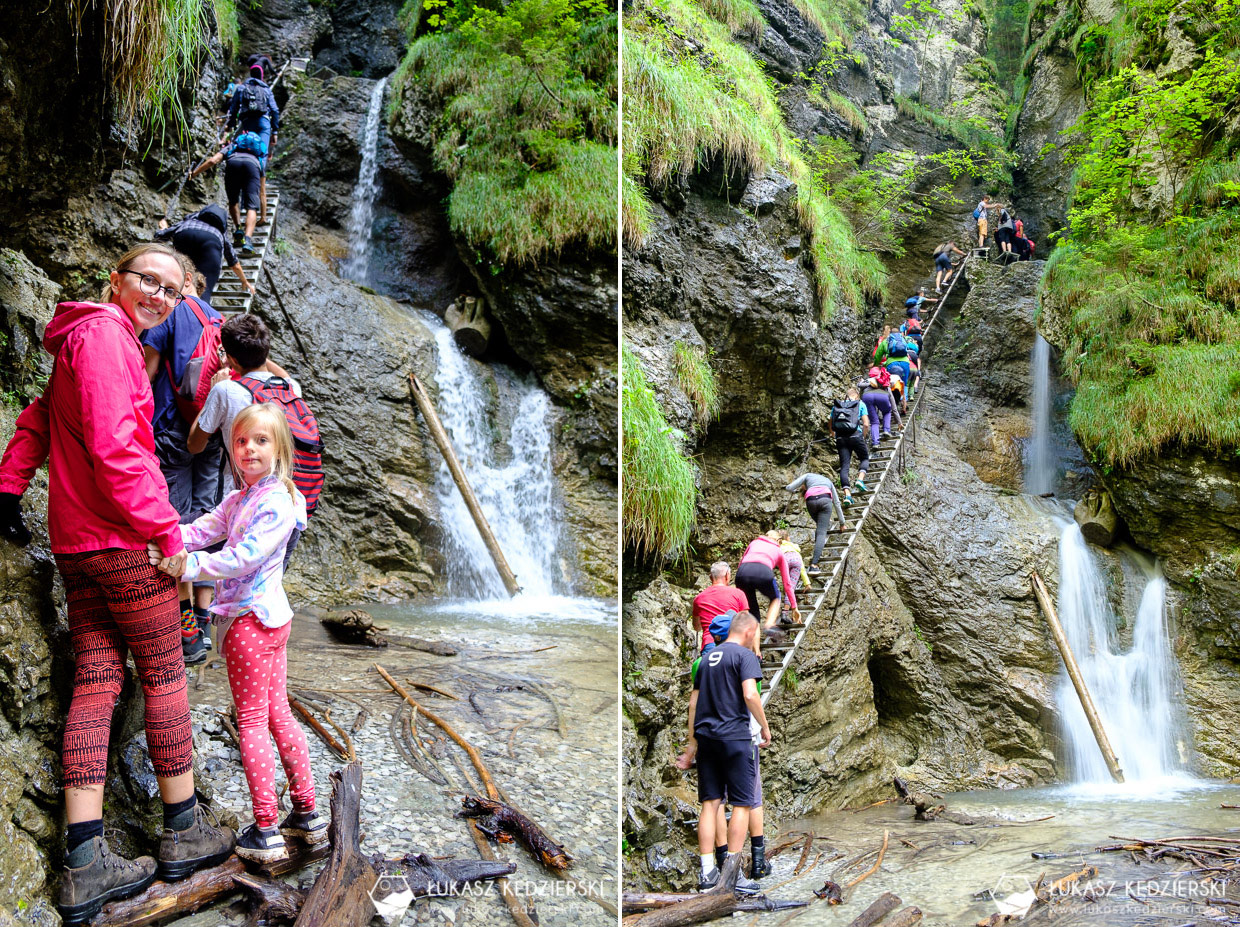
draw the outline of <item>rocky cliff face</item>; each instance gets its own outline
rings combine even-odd
[[[872,800],[888,795],[892,775],[901,775],[940,790],[1033,785],[1056,777],[1053,682],[1060,666],[1029,588],[1028,573],[1035,567],[1053,582],[1057,574],[1058,510],[1019,494],[1019,442],[1029,436],[1029,365],[1040,263],[1000,270],[980,267],[959,318],[937,337],[926,396],[903,471],[893,471],[833,604],[820,616],[799,656],[795,681],[769,703],[776,743],[763,756],[768,819]],[[681,872],[692,871],[686,822],[696,818],[696,793],[670,762],[683,742],[689,666],[696,642],[686,618],[692,594],[706,582],[699,565],[718,554],[734,562],[741,545],[782,516],[807,552],[813,530],[800,502],[781,490],[801,461],[725,452],[708,443],[697,565],[689,587],[661,578],[628,598],[624,616],[626,835],[635,851],[628,865],[642,883],[685,886]],[[814,450],[808,466],[833,473],[836,461],[829,445]],[[804,433],[807,426],[799,421],[768,432]],[[1007,334],[1001,339],[977,337],[1001,324]],[[746,343],[729,348],[733,355],[744,355]]]

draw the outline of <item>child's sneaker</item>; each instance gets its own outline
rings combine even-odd
[[[254,822],[244,828],[238,837],[234,850],[237,856],[254,862],[268,863],[288,858],[288,853],[283,836],[278,828],[261,828]]]
[[[311,846],[319,845],[328,839],[328,822],[316,809],[308,812],[293,811],[278,825],[279,832],[285,836],[298,838]]]
[[[864,493],[869,492],[864,482],[858,480],[854,487],[858,493]]]

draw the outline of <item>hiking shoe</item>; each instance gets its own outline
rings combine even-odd
[[[261,828],[254,822],[243,829],[237,839],[235,849],[236,854],[243,859],[261,863],[268,863],[288,858],[288,853],[283,836],[278,828]]]
[[[316,809],[305,813],[294,810],[279,824],[279,832],[285,836],[298,838],[311,846],[319,845],[328,839],[328,822]]]
[[[772,870],[771,866],[765,857],[765,848],[753,847],[751,850],[751,866],[750,877],[755,880],[760,879],[771,874]]]
[[[841,501],[841,506],[845,508],[850,507],[853,503],[852,497],[847,497]]]
[[[701,892],[705,892],[714,888],[719,884],[720,878],[720,870],[714,867],[707,875],[699,878],[698,889]]]
[[[817,564],[812,564],[807,567],[806,574],[808,576],[815,576],[813,577],[821,576],[823,571],[821,569]]]
[[[244,242],[245,234],[243,229],[239,228],[233,232],[233,243],[234,247],[238,248],[242,246]]]
[[[256,255],[258,252],[254,249],[252,238],[249,236],[245,236],[244,239],[240,254],[247,257]]]
[[[738,874],[734,889],[737,894],[759,894],[761,891],[761,886],[757,881],[746,877],[742,874]]]
[[[193,809],[194,820],[190,826],[183,830],[177,831],[167,828],[163,832],[158,854],[158,874],[163,881],[173,882],[183,879],[200,869],[218,864],[224,860],[232,853],[235,837],[232,829],[220,825],[213,820],[215,816],[200,801]]]
[[[863,481],[858,481],[855,485],[856,492],[863,493],[869,492]]]
[[[885,431],[881,433],[883,439],[891,439],[893,436],[890,431]]]
[[[106,901],[129,897],[142,891],[154,881],[156,873],[156,861],[147,855],[131,861],[111,852],[104,837],[92,837],[94,856],[90,862],[79,868],[65,867],[61,880],[57,906],[64,924],[69,925],[84,924],[97,914]]]
[[[196,631],[194,635],[187,638],[183,636],[182,641],[184,663],[187,667],[204,664],[207,658],[207,647],[205,641],[205,634],[201,631]]]

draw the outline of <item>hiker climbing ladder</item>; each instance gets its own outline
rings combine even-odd
[[[257,287],[269,244],[274,238],[278,218],[279,190],[269,183],[267,195],[269,223],[257,226],[252,240],[255,254],[247,258],[238,252],[239,261],[248,281]],[[212,298],[212,306],[222,314],[245,313],[249,311],[253,296],[228,269],[224,267],[224,272],[217,285]]]
[[[830,532],[820,561],[821,575],[807,578],[812,582],[809,591],[811,603],[803,623],[783,626],[793,635],[790,640],[780,644],[764,644],[762,648],[764,681],[762,703],[766,706],[777,690],[812,625],[820,614],[833,615],[843,590],[834,590],[837,583],[841,583],[855,540],[860,534],[878,497],[886,484],[893,462],[903,460],[904,442],[907,437],[915,442],[915,418],[926,391],[923,383],[904,421],[904,426],[894,444],[871,453],[867,474],[874,487],[865,495],[854,495],[854,505],[847,511],[846,518],[853,521],[845,532]],[[974,255],[970,252],[957,269],[930,318],[923,328],[923,338],[927,338],[935,322],[951,297],[957,282],[964,277],[966,268]]]

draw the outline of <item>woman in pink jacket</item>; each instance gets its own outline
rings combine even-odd
[[[786,590],[795,621],[800,618],[794,589],[790,579],[787,559],[780,547],[778,531],[773,530],[753,540],[742,555],[736,576],[736,585],[746,596],[750,611],[757,619],[762,620],[757,597],[759,592],[770,601],[764,628],[772,628],[779,616],[781,605],[780,591],[775,582],[774,570],[779,568],[782,588]]]
[[[173,881],[229,856],[233,842],[232,832],[206,822],[194,797],[191,732],[176,587],[172,579],[148,564],[147,543],[152,540],[166,557],[185,561],[186,551],[155,453],[151,420],[153,401],[138,335],[161,322],[181,300],[184,272],[175,251],[163,244],[145,244],[125,253],[112,273],[102,303],[60,303],[44,334],[44,347],[56,359],[45,394],[23,411],[0,463],[0,533],[20,544],[30,540],[20,515],[19,498],[45,459],[49,465],[48,522],[51,548],[65,584],[75,668],[74,689],[63,741],[64,786],[68,827],[65,868],[58,904],[65,924],[80,924],[93,917],[105,901],[137,893],[159,875]],[[132,652],[144,692],[147,744],[164,803],[165,829],[157,863],[147,856],[131,862],[111,853],[103,836],[102,807],[111,718],[122,685],[127,652]]]

